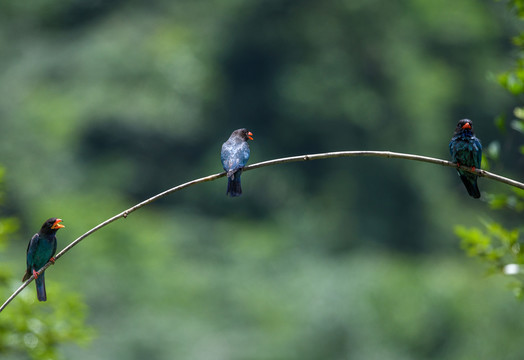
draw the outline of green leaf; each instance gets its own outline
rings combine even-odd
[[[508,196],[505,194],[496,194],[491,196],[489,200],[489,204],[492,209],[496,209],[496,210],[504,208],[508,205]]]
[[[511,189],[519,198],[524,199],[524,190],[522,189],[512,187]]]
[[[524,85],[522,80],[514,73],[510,73],[505,75],[505,81],[502,83],[506,88],[510,92],[515,95],[520,94],[524,91]]]
[[[491,235],[499,240],[500,240],[501,244],[507,247],[513,246],[517,242],[519,235],[518,229],[511,230],[507,230],[502,227],[499,223],[493,222],[486,225],[487,228],[490,234]]]
[[[486,153],[484,153],[483,152],[481,161],[482,167],[482,169],[488,171],[490,170],[490,161]]]
[[[514,110],[514,114],[517,118],[521,120],[524,119],[524,108],[518,107],[517,106]]]
[[[501,114],[495,118],[494,123],[497,128],[501,133],[505,133],[506,131],[506,116]]]
[[[489,254],[491,249],[491,241],[490,237],[486,236],[480,229],[474,228],[468,229],[462,226],[457,226],[454,233],[462,239],[461,246],[467,253],[470,256],[480,256]]]

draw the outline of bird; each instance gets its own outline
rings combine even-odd
[[[461,119],[458,123],[453,136],[450,141],[449,146],[452,162],[458,165],[470,166],[473,170],[481,167],[482,153],[482,146],[478,138],[474,135],[472,121],[468,119]],[[477,183],[478,176],[472,173],[457,168],[458,173],[470,196],[477,199],[481,196]]]
[[[57,247],[56,232],[61,228],[66,227],[60,223],[64,220],[56,218],[50,218],[44,222],[39,232],[32,237],[27,248],[27,269],[22,281],[25,281],[33,275],[35,279],[38,301],[47,301],[44,273],[43,271],[39,276],[37,271],[42,268],[48,261],[55,262],[54,256]]]
[[[240,196],[242,194],[241,183],[241,175],[243,167],[245,166],[250,156],[250,149],[247,140],[253,140],[253,134],[245,128],[241,128],[234,131],[226,142],[222,144],[221,153],[221,160],[223,168],[227,172],[228,182],[226,194],[232,197]]]

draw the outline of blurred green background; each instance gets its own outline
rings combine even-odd
[[[0,164],[5,168],[2,217],[16,219],[0,258],[6,272],[3,281],[9,285],[2,302],[19,284],[24,272],[26,244],[48,216],[61,217],[67,227],[58,233],[59,250],[95,225],[142,200],[177,184],[221,171],[219,148],[235,128],[245,127],[254,133],[250,163],[291,155],[342,150],[388,150],[449,159],[448,144],[458,119],[469,117],[485,147],[497,140],[501,157],[490,170],[518,179],[524,178],[523,158],[518,154],[518,132],[494,124],[494,117],[511,112],[518,102],[496,83],[496,75],[512,66],[515,52],[510,39],[522,28],[504,2],[464,0],[423,1],[330,0],[198,1],[2,0],[0,8]],[[462,254],[454,226],[477,226],[488,219],[503,219],[510,227],[522,224],[519,214],[492,211],[487,202],[470,199],[453,169],[392,159],[353,158],[326,160],[268,167],[243,174],[243,197],[226,198],[226,179],[195,186],[156,202],[88,237],[47,271],[48,303],[37,303],[33,283],[0,316],[0,350],[3,359],[50,358],[95,359],[524,359],[524,310],[499,277],[486,277],[483,266]],[[49,342],[59,352],[45,353],[47,333],[34,323],[43,320],[45,329],[70,334],[66,324],[74,323],[79,334]],[[8,330],[21,306],[33,322],[16,331]],[[508,191],[507,186],[481,179],[479,183],[483,193]],[[56,327],[54,314],[61,314],[67,313]],[[29,352],[9,350],[17,344]],[[38,340],[24,335],[30,328]]]

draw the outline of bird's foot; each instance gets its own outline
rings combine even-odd
[[[55,257],[52,257],[48,260],[54,265],[56,260]]]
[[[38,278],[38,274],[36,270],[33,270],[33,274],[35,280],[36,279]]]

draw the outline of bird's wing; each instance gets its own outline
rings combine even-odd
[[[234,155],[234,154],[231,147],[227,146],[223,146],[222,148],[221,155],[221,160],[224,170],[227,171],[231,170],[234,165],[233,163]]]
[[[34,258],[37,246],[39,241],[39,236],[37,232],[31,239],[28,245],[27,250],[27,261],[28,265],[32,263]]]
[[[221,158],[222,164],[225,171],[234,171],[245,166],[248,160],[250,155],[250,151],[249,146],[247,142],[243,142],[240,146],[235,147],[229,146],[222,146]]]
[[[476,160],[475,158],[476,163],[476,167],[479,168],[481,167],[482,155],[482,146],[479,140],[475,137],[474,140],[474,144],[477,149],[476,154]]]
[[[240,161],[241,167],[244,167],[249,159],[250,155],[250,150],[249,146],[247,142],[243,142],[241,148],[240,147],[241,157],[240,155],[241,160]]]
[[[449,148],[450,154],[452,158],[452,162],[456,162],[456,158],[455,157],[456,153],[455,144],[455,137],[453,137],[450,142],[449,144]]]
[[[57,247],[57,245],[56,236],[53,242],[53,250],[51,256],[52,258],[55,255]]]

